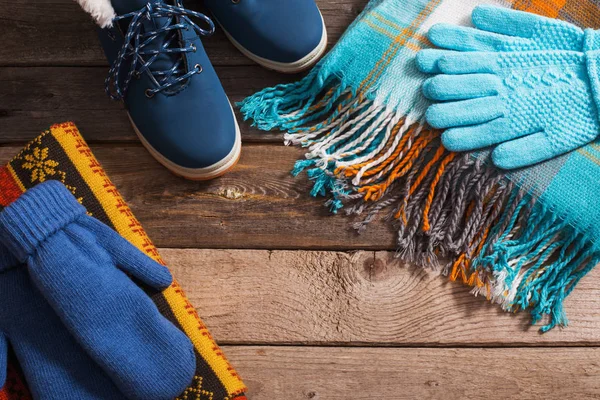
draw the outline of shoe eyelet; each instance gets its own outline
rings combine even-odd
[[[239,4],[241,0],[232,0],[230,1],[234,4]]]
[[[203,71],[203,67],[199,64],[195,64],[194,68],[199,72],[197,73],[201,73]]]
[[[145,92],[146,97],[149,98],[153,98],[155,94],[150,90],[152,89],[146,89]]]
[[[192,51],[195,53],[197,50],[197,48],[195,44],[192,44]]]

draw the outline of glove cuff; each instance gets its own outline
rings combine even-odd
[[[42,183],[30,189],[0,213],[0,240],[21,263],[25,262],[29,256],[35,252],[40,243],[56,232],[86,213],[86,209],[78,202],[72,194],[61,182],[52,180]]]
[[[585,54],[588,74],[590,81],[594,100],[598,111],[600,114],[600,31],[592,29],[585,29],[585,35],[584,50]]]

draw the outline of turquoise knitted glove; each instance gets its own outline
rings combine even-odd
[[[522,51],[545,50],[563,50],[582,51],[584,44],[584,31],[575,25],[562,21],[508,8],[483,5],[475,8],[472,15],[473,28],[444,24],[437,24],[430,29],[428,36],[431,42],[435,45],[442,48],[460,51]]]
[[[424,83],[423,90],[425,96],[432,100],[445,102],[430,106],[426,115],[428,123],[435,128],[448,129],[442,136],[443,145],[451,151],[475,150],[498,144],[492,154],[493,164],[504,169],[512,169],[531,165],[571,151],[592,141],[598,136],[600,129],[596,100],[600,99],[597,73],[592,81],[588,78],[588,64],[594,69],[595,63],[586,63],[586,55],[580,52],[566,51],[544,51],[497,53],[487,52],[472,52],[458,53],[453,51],[425,50],[418,55],[417,62],[421,69],[426,70],[435,65],[443,74],[429,79]],[[595,41],[592,30],[589,42]],[[437,56],[437,62],[431,62]]]
[[[583,51],[585,43],[584,30],[574,25],[566,22],[521,11],[487,5],[476,6],[472,13],[472,22],[476,28],[465,27],[448,24],[436,24],[428,31],[428,38],[436,46],[447,50],[464,51],[483,51],[498,52],[552,50],[560,50]],[[420,65],[423,71],[429,73],[440,73],[436,66],[437,59],[443,55],[443,50],[428,50],[420,55]]]

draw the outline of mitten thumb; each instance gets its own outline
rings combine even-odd
[[[171,285],[173,279],[171,274],[167,268],[153,260],[112,229],[99,221],[91,217],[84,217],[78,223],[85,227],[93,233],[103,245],[106,251],[110,254],[117,265],[125,272],[130,274],[137,279],[146,284],[156,289],[163,290]]]

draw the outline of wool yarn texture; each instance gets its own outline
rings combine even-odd
[[[598,77],[594,70],[597,31],[588,28],[585,32],[576,26],[560,21],[500,7],[480,6],[473,11],[472,19],[477,29],[457,26],[435,25],[427,35],[434,44],[446,50],[426,49],[417,54],[417,64],[423,72],[438,75],[423,82],[423,92],[426,97],[439,103],[430,106],[426,114],[427,123],[436,128],[449,128],[442,134],[442,143],[446,149],[454,151],[476,150],[496,145],[491,155],[494,164],[500,168],[511,169],[529,166],[575,150],[593,141],[600,133]]]
[[[598,182],[600,151],[594,142],[567,154],[524,169],[508,172],[493,166],[489,151],[455,153],[441,145],[441,132],[426,123],[425,112],[432,102],[423,95],[422,85],[429,76],[419,70],[416,60],[418,51],[434,47],[427,36],[428,30],[438,24],[470,26],[472,12],[478,6],[495,6],[515,9],[566,21],[579,27],[556,36],[556,30],[540,29],[531,32],[529,44],[569,51],[581,51],[583,42],[577,34],[583,28],[600,28],[599,0],[517,0],[513,1],[453,0],[372,0],[327,56],[303,80],[264,89],[239,103],[243,116],[262,130],[283,130],[285,143],[306,147],[306,157],[295,164],[293,174],[305,171],[313,182],[312,196],[326,196],[326,204],[334,213],[343,209],[358,220],[353,226],[360,232],[381,214],[391,219],[397,231],[396,244],[399,258],[438,271],[454,280],[473,286],[472,292],[500,304],[507,311],[528,310],[535,324],[547,316],[541,331],[568,324],[563,307],[564,299],[599,260],[600,216],[597,200],[600,189]],[[472,37],[458,33],[455,42],[470,44]]]
[[[139,378],[154,373],[148,365],[138,365],[156,349],[146,347],[140,354],[135,348],[125,349],[150,332],[162,332],[166,334],[142,339],[148,343],[170,340],[169,331],[174,328],[183,333],[179,338],[185,343],[171,354],[158,352],[155,356],[172,361],[170,376],[186,375],[187,385],[174,399],[181,400],[206,397],[216,400],[245,400],[246,387],[186,297],[183,290],[169,272],[157,249],[90,149],[74,124],[68,122],[54,125],[30,142],[8,163],[0,168],[0,214],[3,220],[2,243],[7,243],[10,251],[0,253],[0,266],[10,266],[26,259],[26,265],[0,272],[0,280],[3,274],[25,272],[28,278],[28,286],[20,285],[21,289],[35,289],[39,295],[22,306],[40,304],[39,297],[46,301],[43,312],[51,311],[77,345],[109,382],[118,382],[114,376]],[[10,340],[6,385],[0,390],[0,400],[29,400],[33,398],[57,398],[50,389],[34,385],[27,376],[32,358],[24,356],[22,350]],[[35,336],[35,330],[44,330],[49,321],[39,321],[34,312],[27,321],[21,321],[29,330],[28,334]],[[56,386],[86,369],[57,371],[61,364],[57,361],[52,372],[63,372]],[[138,326],[137,337],[123,335],[115,340],[121,328]],[[132,296],[147,295],[143,305],[144,311],[131,304]],[[180,356],[183,350],[185,359],[196,359],[190,373]],[[100,286],[88,283],[98,278],[98,273],[107,279]],[[89,294],[90,304],[80,304],[81,293]],[[60,252],[51,251],[50,246],[57,246],[57,241],[64,241]],[[73,272],[73,262],[77,259],[83,267]],[[121,381],[114,389],[122,393],[125,382]],[[128,356],[125,362],[116,362],[124,353]],[[119,316],[128,318],[125,324],[119,324]],[[65,288],[59,277],[72,284]],[[143,396],[129,391],[127,397]],[[63,343],[65,352],[74,350]],[[98,398],[112,398],[101,392]],[[104,304],[105,308],[93,306],[97,302]],[[64,398],[91,398],[84,395]],[[170,347],[158,345],[162,352]],[[159,384],[164,385],[166,381],[161,376]],[[81,357],[71,356],[75,363]],[[74,310],[82,311],[84,315],[77,315]],[[62,304],[73,309],[61,309]],[[128,305],[131,310],[121,310]],[[90,269],[94,264],[99,270]]]
[[[7,248],[0,244],[0,289],[3,305],[0,311],[0,386],[14,387],[14,377],[7,377],[7,367],[9,346],[14,351],[34,397],[38,399],[65,399],[122,400],[126,398],[99,366],[78,344],[43,296],[31,281],[26,267],[18,264],[17,260],[10,256]]]
[[[129,276],[156,290],[163,290],[171,285],[172,277],[168,269],[150,258],[105,225],[87,214],[85,209],[60,181],[48,180],[31,189],[0,213],[0,240],[22,264],[26,264],[30,278],[77,341],[115,383],[127,398],[140,400],[157,399],[171,400],[180,394],[193,379],[196,363],[193,347],[188,337],[163,316],[149,297]]]

